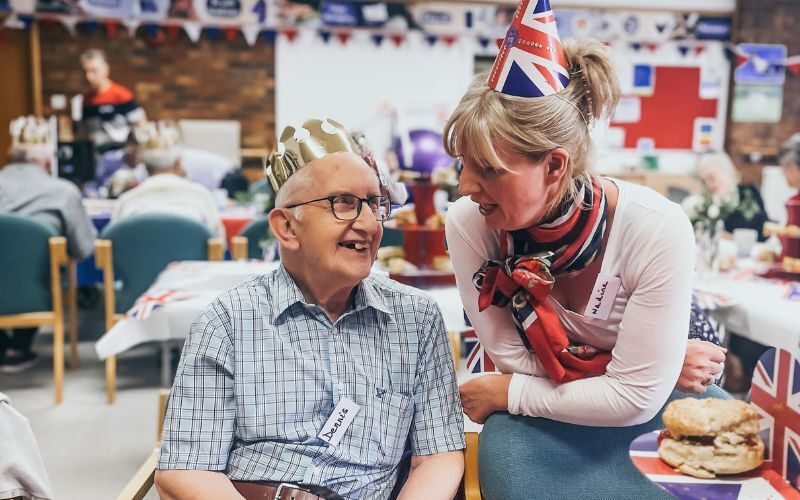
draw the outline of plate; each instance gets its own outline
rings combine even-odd
[[[735,500],[775,500],[779,499],[800,500],[800,493],[794,488],[765,462],[758,468],[743,474],[719,476],[714,479],[699,479],[677,472],[659,458],[657,441],[660,430],[641,435],[631,443],[629,451],[633,464],[643,475],[669,493],[678,498],[688,500],[714,500],[718,499]]]

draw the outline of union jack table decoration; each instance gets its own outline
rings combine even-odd
[[[467,371],[470,373],[493,373],[497,371],[494,363],[484,349],[473,330],[464,332],[464,340],[466,345],[467,359]]]
[[[143,321],[151,315],[154,310],[169,303],[189,299],[191,295],[173,290],[158,289],[151,290],[140,296],[129,311],[127,312],[127,316],[138,320]]]
[[[751,391],[752,404],[756,407],[761,417],[760,425],[762,438],[765,444],[765,458],[772,468],[791,483],[796,488],[800,491],[800,364],[789,351],[773,348],[766,352],[761,358],[755,368]]]
[[[553,95],[567,87],[570,80],[569,72],[558,33],[554,14],[551,8],[549,0],[523,0],[515,13],[490,74],[488,85],[495,90],[510,95],[522,97],[539,97]]]

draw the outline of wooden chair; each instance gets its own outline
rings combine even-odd
[[[155,280],[160,272],[171,262],[186,260],[222,260],[224,256],[224,242],[217,238],[212,238],[208,229],[193,220],[169,215],[155,214],[129,218],[108,226],[95,244],[95,264],[103,273],[103,289],[106,332],[114,325]],[[108,404],[114,403],[116,384],[116,355],[106,358],[106,383]]]
[[[68,284],[66,299],[69,318],[71,353],[71,367],[77,367],[77,335],[76,264],[67,257],[67,239],[56,235],[53,229],[29,218],[11,214],[0,214],[0,276],[3,290],[0,294],[0,328],[28,328],[49,325],[53,326],[53,352],[55,403],[60,404],[63,399],[64,357],[64,294],[62,286],[62,268],[67,267]]]
[[[144,462],[122,491],[117,497],[117,500],[142,500],[148,493],[154,485],[155,474],[159,451],[160,443],[169,391],[163,388],[159,395],[159,402],[157,418],[157,430],[156,447]]]
[[[233,260],[254,259],[263,259],[263,249],[259,243],[268,236],[268,222],[266,218],[261,218],[253,221],[248,224],[241,230],[239,235],[235,236],[231,239],[231,255]]]

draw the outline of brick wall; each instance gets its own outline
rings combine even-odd
[[[781,143],[792,134],[800,130],[800,76],[787,73],[783,101],[783,112],[781,122],[776,124],[748,123],[737,123],[729,122],[727,129],[727,149],[742,172],[744,180],[758,184],[760,179],[761,166],[775,164],[775,156]],[[800,1],[796,0],[737,1],[737,12],[738,28],[735,42],[787,44],[789,56],[800,54],[800,30],[797,23],[800,18]],[[750,153],[759,153],[765,157],[763,161],[749,162]]]
[[[72,39],[60,25],[41,29],[42,74],[45,113],[50,113],[49,104],[51,94],[74,95],[88,90],[79,65],[80,52],[88,48],[99,48],[105,51],[109,59],[112,80],[131,88],[151,119],[229,119],[241,121],[243,148],[272,148],[275,143],[275,103],[274,46],[260,39],[254,47],[248,47],[241,35],[232,43],[224,39],[210,41],[204,38],[194,45],[182,32],[175,40],[156,47],[146,40],[141,29],[137,38],[131,38],[121,26],[115,37],[109,41],[102,27],[92,36],[82,32]]]

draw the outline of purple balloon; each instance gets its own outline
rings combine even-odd
[[[434,131],[418,129],[409,131],[412,154],[410,164],[406,168],[400,140],[395,138],[394,147],[401,167],[424,174],[430,174],[436,167],[446,167],[451,165],[455,161],[445,151],[442,142],[442,138],[441,134]]]

